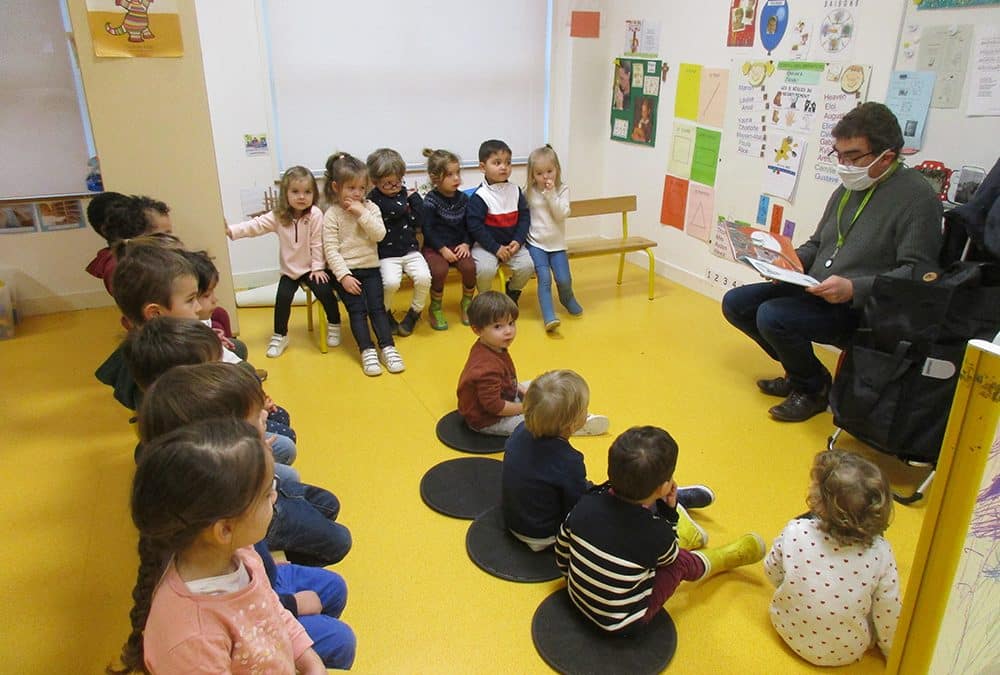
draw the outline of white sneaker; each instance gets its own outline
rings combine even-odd
[[[386,366],[386,368],[389,372],[394,374],[403,372],[406,369],[403,361],[397,350],[394,346],[387,346],[382,349],[382,359]]]
[[[581,436],[588,436],[606,434],[610,425],[608,417],[601,415],[589,414],[584,425],[572,435]]]
[[[363,370],[365,374],[372,377],[382,375],[382,369],[378,357],[377,352],[375,348],[368,348],[361,352],[361,362]]]
[[[281,355],[287,347],[289,343],[289,338],[287,335],[283,336],[278,334],[273,334],[266,350],[266,356],[269,358],[275,358]]]
[[[336,324],[328,323],[327,328],[327,347],[338,347],[341,343],[341,324]]]

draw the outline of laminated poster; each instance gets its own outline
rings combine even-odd
[[[921,149],[926,121],[931,101],[936,74],[932,71],[895,71],[891,75],[885,102],[886,106],[894,113],[903,131],[903,154],[913,154]]]
[[[104,0],[87,0],[88,23],[96,57],[178,57],[183,55],[183,46],[176,0]]]
[[[659,98],[659,88],[662,71],[662,61],[652,60],[619,58],[614,60],[611,113],[610,117],[611,129],[611,139],[640,145],[655,146],[657,109]]]
[[[758,0],[732,0],[727,18],[727,47],[752,47],[754,43],[756,15]]]

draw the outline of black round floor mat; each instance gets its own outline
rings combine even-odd
[[[531,583],[550,581],[561,576],[555,561],[555,556],[552,548],[539,552],[533,552],[528,546],[511,535],[505,526],[501,507],[497,506],[480,514],[469,527],[466,538],[466,549],[471,560],[483,570],[502,579],[518,582]]]
[[[469,427],[456,409],[443,417],[437,422],[436,431],[438,439],[447,446],[458,451],[476,454],[490,454],[502,452],[506,441],[506,437],[483,434],[476,432]]]
[[[547,597],[539,606],[532,619],[532,638],[537,650],[545,662],[556,671],[568,675],[610,675],[614,674],[635,675],[659,673],[670,663],[677,647],[677,633],[672,620],[666,610],[661,610],[653,620],[636,634],[627,636],[608,634],[592,623],[574,605],[567,590],[563,588]]]
[[[422,500],[433,510],[452,517],[471,520],[492,507],[499,505],[500,499],[502,462],[493,458],[463,457],[441,462],[427,471],[420,482],[420,492]]]

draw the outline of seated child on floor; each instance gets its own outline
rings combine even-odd
[[[129,196],[114,192],[107,192],[95,197],[88,206],[87,213],[94,230],[104,238],[108,245],[98,251],[94,259],[86,266],[86,271],[94,277],[102,280],[108,293],[113,296],[113,277],[117,264],[117,258],[112,249],[117,242],[156,233],[172,233],[172,227],[169,207],[163,202],[143,196]]]
[[[263,561],[269,579],[283,606],[295,615],[314,641],[314,647],[328,668],[349,668],[354,658],[355,640],[352,630],[339,619],[347,600],[347,587],[340,575],[322,568],[291,564],[276,565],[269,551],[269,546],[276,549],[290,547],[285,556],[316,558],[335,562],[350,549],[350,535],[347,529],[334,521],[340,506],[337,497],[324,490],[279,478],[273,517],[265,539],[254,546]],[[210,363],[191,366],[180,366],[165,374],[150,389],[143,406],[139,422],[140,433],[144,443],[148,443],[176,428],[206,419],[233,418],[245,419],[259,429],[261,393],[259,385],[244,373],[235,373],[229,364]]]
[[[219,337],[224,349],[224,357],[228,351],[238,359],[245,361],[248,355],[248,349],[245,343],[235,338],[232,334],[228,315],[224,311],[220,314],[220,308],[215,293],[219,280],[219,272],[207,251],[184,251],[185,255],[190,259],[195,269],[198,281],[199,299],[200,308],[198,312],[198,318],[215,332]]]
[[[691,552],[681,547],[678,541],[677,485],[673,477],[679,446],[665,430],[650,426],[630,428],[614,440],[608,455],[608,483],[594,488],[579,500],[561,526],[555,544],[556,562],[567,579],[568,594],[583,615],[603,630],[615,633],[633,632],[652,620],[682,580],[697,581],[719,572],[762,560],[765,544],[757,534],[746,534],[727,546]],[[704,543],[701,536],[688,544],[693,548]]]
[[[800,656],[816,666],[837,666],[857,662],[874,643],[888,657],[901,610],[897,569],[892,548],[882,535],[888,526],[894,505],[887,481],[878,466],[857,455],[833,449],[815,456],[807,501],[810,511],[806,516],[791,520],[774,542],[764,563],[766,575],[776,587],[769,611],[771,623],[784,641]]]
[[[252,547],[268,529],[275,497],[272,459],[257,431],[245,421],[232,418],[209,420],[176,429],[152,441],[136,470],[131,489],[131,515],[138,532],[139,567],[132,595],[131,632],[121,651],[121,670],[108,666],[108,673],[150,672],[155,673],[228,672],[307,673],[317,675],[326,671],[305,629],[282,606],[268,582],[263,563]]]
[[[369,178],[375,186],[368,192],[368,199],[379,208],[386,231],[385,237],[378,243],[378,251],[386,311],[394,335],[405,337],[413,332],[426,302],[431,283],[431,273],[426,260],[420,252],[416,234],[421,226],[422,199],[416,191],[408,196],[404,180],[407,165],[397,151],[387,148],[379,148],[369,155],[366,161]],[[399,288],[404,273],[413,281],[413,292],[409,309],[397,324],[391,309],[392,298]]]
[[[176,366],[215,362],[222,360],[222,346],[214,332],[200,321],[168,316],[152,318],[140,326],[131,330],[121,346],[122,355],[130,373],[139,389],[144,392],[162,375]],[[268,433],[268,442],[273,451],[279,476],[299,480],[298,472],[290,468],[297,455],[294,431],[287,425],[289,418],[288,412],[277,406],[265,394],[266,425]],[[245,362],[235,364],[229,363],[256,378],[252,369],[245,367]]]
[[[458,410],[468,426],[479,433],[501,436],[510,436],[518,425],[524,421],[523,400],[529,382],[518,383],[515,367],[508,350],[516,335],[516,323],[519,313],[517,304],[507,295],[494,291],[486,291],[477,296],[469,306],[468,313],[471,328],[478,338],[472,347],[460,377],[457,390]],[[608,419],[600,415],[588,415],[585,424],[573,433],[577,435],[598,435],[606,432],[609,425]]]
[[[560,525],[572,508],[589,487],[583,455],[569,444],[568,438],[586,423],[590,389],[582,377],[569,369],[546,372],[532,381],[524,397],[524,422],[516,428],[505,444],[501,486],[501,502],[505,523],[511,534],[537,552],[553,545]]]

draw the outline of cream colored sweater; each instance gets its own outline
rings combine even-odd
[[[349,274],[351,269],[379,268],[379,261],[377,243],[383,239],[386,232],[379,207],[369,200],[364,201],[365,213],[359,218],[335,204],[327,209],[323,218],[323,247],[327,265],[335,277],[339,281]]]

